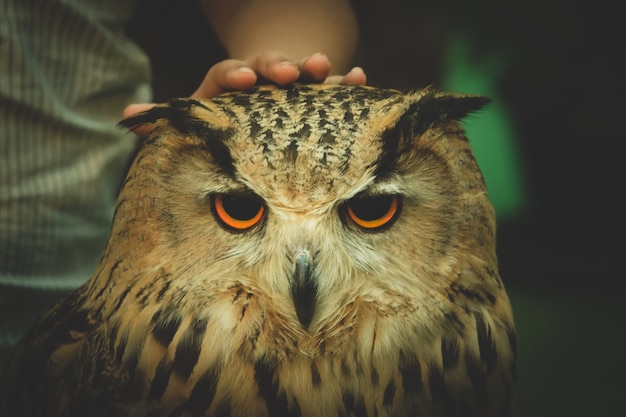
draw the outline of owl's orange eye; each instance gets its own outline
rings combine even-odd
[[[265,206],[259,198],[249,196],[224,194],[215,194],[212,199],[212,204],[215,216],[223,226],[232,231],[244,231],[249,229],[260,223],[264,216],[265,210]]]
[[[349,219],[361,228],[367,231],[376,231],[391,226],[398,216],[400,209],[400,197],[397,195],[379,195],[381,196],[364,197],[356,198],[352,200],[345,205],[345,211]]]

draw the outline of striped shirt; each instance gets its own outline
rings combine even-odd
[[[136,145],[135,137],[115,127],[128,103],[150,101],[150,78],[149,61],[145,54],[125,36],[125,28],[136,2],[125,0],[0,0],[0,367],[8,351],[39,312],[58,300],[60,295],[80,285],[91,276],[101,255],[109,229],[118,190]]]

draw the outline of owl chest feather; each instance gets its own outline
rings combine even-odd
[[[139,373],[144,379],[142,401],[145,407],[168,414],[176,407],[189,409],[195,407],[205,415],[262,416],[266,415],[321,416],[363,415],[394,416],[413,415],[418,412],[431,416],[457,415],[455,410],[466,412],[476,406],[472,384],[456,376],[458,366],[444,365],[444,361],[454,361],[455,355],[462,355],[458,340],[455,347],[449,348],[448,358],[442,358],[442,340],[433,331],[417,324],[415,307],[396,300],[395,308],[354,300],[346,304],[339,314],[304,330],[296,318],[272,309],[269,301],[240,286],[235,286],[212,302],[213,309],[206,319],[198,317],[170,318],[156,324],[144,342],[135,344],[142,352],[124,356],[133,359]],[[172,325],[170,345],[164,347],[163,333]],[[466,401],[466,405],[455,405],[454,401]]]

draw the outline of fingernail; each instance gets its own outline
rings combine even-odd
[[[289,61],[284,61],[277,64],[280,66],[287,66],[296,67],[297,69],[297,64],[293,62]]]
[[[254,73],[254,72],[251,68],[247,67],[240,67],[238,70],[238,72],[249,73]]]

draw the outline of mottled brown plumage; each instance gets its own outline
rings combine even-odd
[[[100,263],[92,278],[49,312],[25,335],[4,375],[0,407],[4,416],[372,416],[511,416],[515,374],[515,334],[511,308],[496,264],[494,211],[459,120],[487,103],[483,97],[445,94],[430,88],[410,93],[355,86],[297,85],[284,88],[265,86],[247,92],[225,94],[212,100],[176,100],[122,122],[128,127],[151,123],[154,129],[137,156],[122,189],[109,240]]]

